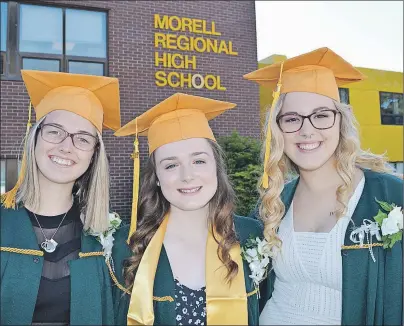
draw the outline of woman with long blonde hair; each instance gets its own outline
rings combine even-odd
[[[131,230],[129,238],[133,255],[128,261],[125,270],[126,283],[131,292],[130,305],[128,301],[128,325],[257,325],[259,316],[258,283],[254,283],[248,263],[242,259],[242,250],[250,236],[262,238],[262,227],[258,222],[248,218],[234,215],[235,195],[227,176],[221,150],[207,121],[233,108],[236,104],[180,93],[176,93],[142,114],[116,132],[117,136],[135,135],[134,166],[135,170]],[[139,194],[139,209],[137,203],[138,161],[137,134],[147,136],[150,156],[143,172],[143,180]]]
[[[276,89],[274,93],[274,103],[268,114],[264,172],[262,180],[260,207],[255,213],[265,224],[264,234],[274,254],[271,268],[266,281],[268,300],[260,317],[260,323],[266,325],[303,325],[402,325],[403,244],[402,240],[403,224],[403,181],[393,174],[384,157],[361,149],[357,124],[352,106],[340,103],[338,86],[363,80],[365,76],[328,48],[322,48],[246,74],[245,78]]]
[[[29,119],[20,174],[16,186],[2,196],[1,219],[1,325],[107,325],[124,324],[127,318],[121,304],[123,292],[114,284],[121,279],[120,274],[112,278],[115,269],[122,269],[123,260],[129,253],[124,237],[125,229],[119,229],[120,218],[109,211],[109,174],[108,161],[101,134],[103,126],[115,130],[120,127],[119,84],[116,78],[49,72],[22,70],[22,77],[35,110],[37,121],[31,128]],[[29,116],[31,120],[31,103]]]

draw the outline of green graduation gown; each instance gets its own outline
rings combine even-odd
[[[4,251],[4,247],[11,248],[40,250],[37,241],[30,219],[25,209],[21,208],[14,210],[1,207],[1,293],[0,297],[1,307],[1,325],[31,325],[33,314],[37,298],[42,271],[44,257]],[[111,279],[109,271],[103,256],[83,257],[69,262],[71,282],[71,298],[70,325],[105,325],[126,324],[126,311],[122,292]],[[112,253],[117,280],[123,285],[122,268],[123,260],[129,256],[130,252],[125,242],[128,226],[124,226],[113,234],[115,239]],[[102,252],[102,247],[95,237],[82,233],[81,240],[81,253]]]
[[[174,279],[166,251],[163,244],[155,276],[153,296],[156,297],[163,297],[170,296],[175,299],[175,284]],[[248,218],[234,215],[235,230],[242,247],[250,236],[258,237],[262,238],[262,227],[259,222]],[[175,301],[158,301],[154,300],[154,312],[155,318],[154,325],[176,325]],[[248,315],[249,325],[258,325],[259,321],[259,304],[258,293],[253,294],[248,296]],[[247,294],[251,294],[255,290],[253,282],[249,276],[251,272],[247,263],[243,260],[246,289]],[[128,307],[130,298],[126,297]]]
[[[341,249],[342,261],[342,308],[341,325],[403,325],[403,241],[399,241],[390,249],[383,249],[383,247],[372,247],[376,262],[372,260],[369,249],[365,248],[357,249]],[[364,170],[365,180],[364,189],[353,215],[352,219],[356,226],[361,226],[364,219],[372,219],[377,214],[379,207],[374,198],[403,207],[403,181],[395,176]],[[297,178],[286,185],[281,196],[287,212],[291,204],[298,182]],[[263,284],[264,296],[269,299],[273,291],[275,279],[275,274],[273,270]],[[344,242],[345,246],[356,245],[350,239],[350,233],[353,223],[349,223]],[[257,210],[253,216],[257,217]],[[373,243],[377,242],[374,236]]]

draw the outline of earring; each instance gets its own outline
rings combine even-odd
[[[160,181],[159,183],[158,179],[156,183],[159,188],[160,186]]]

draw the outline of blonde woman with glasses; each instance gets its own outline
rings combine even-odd
[[[123,293],[116,284],[121,278],[121,274],[114,275],[114,269],[121,271],[123,259],[129,254],[123,234],[129,230],[119,229],[120,220],[118,216],[109,212],[109,179],[108,162],[101,134],[103,126],[115,130],[120,127],[119,85],[117,79],[113,78],[23,70],[22,77],[35,110],[37,121],[31,128],[28,121],[23,160],[17,185],[2,197],[1,218],[1,325],[108,325],[123,324],[127,321],[124,309],[120,304]]]
[[[353,109],[339,100],[338,86],[363,80],[366,76],[328,48],[322,48],[246,74],[245,78],[274,89],[274,103],[268,114],[264,172],[262,180],[260,208],[255,213],[265,224],[264,234],[271,247],[276,253],[266,281],[268,300],[260,316],[260,323],[264,325],[402,325],[403,245],[402,239],[403,219],[403,180],[393,175],[384,157],[362,150]]]

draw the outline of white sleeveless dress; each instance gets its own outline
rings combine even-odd
[[[351,217],[356,207],[362,193],[365,181],[364,176],[349,201],[347,215],[339,219],[331,231],[327,233],[305,232],[295,232],[293,226],[293,202],[279,227],[279,236],[282,241],[282,250],[275,258],[273,263],[276,276],[272,296],[264,308],[260,316],[260,325],[341,325],[342,293],[342,270],[341,247],[344,241],[345,233]]]

